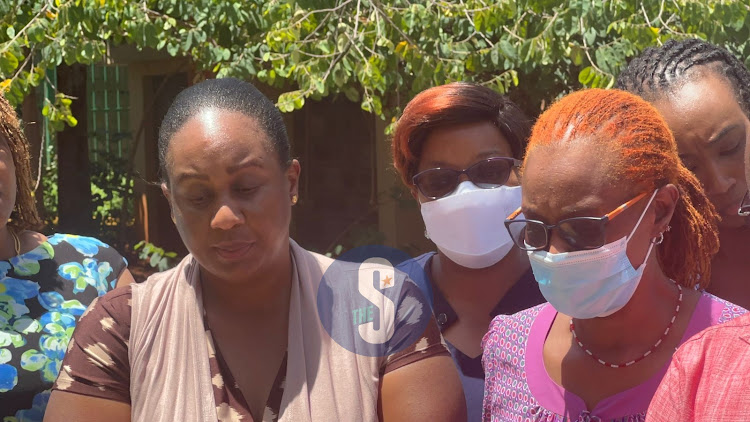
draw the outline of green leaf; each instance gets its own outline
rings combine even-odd
[[[304,98],[300,90],[284,93],[279,96],[277,103],[277,107],[283,112],[290,112],[300,108],[304,105]]]
[[[18,58],[10,51],[6,51],[0,58],[0,72],[8,77],[12,76],[19,64]]]
[[[604,88],[609,89],[613,88],[615,83],[616,83],[616,78],[611,76],[609,76],[609,81],[606,86],[606,87]]]
[[[162,257],[162,255],[158,253],[154,253],[151,257],[149,263],[152,267],[157,267]]]
[[[516,49],[508,40],[502,39],[499,44],[500,49],[505,57],[515,63],[518,59],[518,57]]]
[[[180,49],[180,45],[176,43],[168,43],[166,47],[168,53],[173,57],[178,55]]]
[[[598,73],[596,73],[594,78],[590,85],[593,88],[599,88],[601,87],[602,75]]]
[[[351,86],[344,86],[343,91],[348,100],[354,102],[359,102],[360,100],[360,95],[359,91],[355,88]]]
[[[592,27],[591,27],[586,30],[584,34],[584,38],[588,44],[590,46],[594,45],[596,40],[597,34],[596,30]]]
[[[342,33],[341,35],[340,33],[337,39],[337,51],[342,52],[345,50],[348,44],[349,39],[346,35]]]
[[[332,43],[328,40],[326,39],[318,43],[318,49],[324,53],[325,54],[330,54],[333,52],[333,48]]]
[[[572,47],[571,45],[571,55],[570,55],[574,65],[579,66],[583,64],[585,59],[585,51],[581,47],[577,45],[573,45]]]
[[[189,32],[186,32],[184,40],[182,42],[181,49],[186,52],[190,50],[192,46],[193,42],[193,34],[191,31],[187,31]]]
[[[585,86],[589,85],[590,82],[594,79],[596,75],[595,72],[591,66],[588,66],[580,71],[579,74],[578,79],[581,84]]]
[[[321,79],[314,79],[313,82],[314,85],[317,91],[317,92],[321,93],[321,94],[325,92],[325,84],[323,80]]]

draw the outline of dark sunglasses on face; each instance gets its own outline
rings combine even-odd
[[[505,222],[506,227],[515,244],[524,251],[538,251],[547,249],[551,238],[551,230],[557,230],[558,234],[575,250],[588,250],[600,248],[606,244],[606,226],[608,222],[646,196],[648,193],[643,193],[621,205],[611,212],[601,217],[576,217],[564,219],[553,225],[549,225],[537,220],[515,220],[521,212],[521,207],[512,213]]]
[[[412,181],[422,195],[433,200],[447,196],[456,190],[460,182],[460,176],[465,173],[471,182],[479,188],[488,189],[496,188],[506,184],[512,171],[521,166],[521,161],[510,157],[495,157],[480,161],[463,170],[457,170],[449,168],[434,168],[425,170],[413,176]]]
[[[740,205],[738,212],[739,215],[745,217],[750,216],[750,191],[748,191],[745,195]]]

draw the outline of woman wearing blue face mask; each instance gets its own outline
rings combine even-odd
[[[397,125],[393,141],[394,164],[420,207],[428,238],[436,244],[438,251],[425,254],[398,267],[413,278],[431,300],[435,316],[459,370],[467,403],[469,421],[480,421],[485,376],[481,366],[481,340],[492,318],[500,314],[510,314],[538,304],[544,300],[534,279],[525,253],[516,248],[503,225],[504,217],[521,205],[521,188],[518,184],[517,173],[530,127],[529,121],[515,104],[488,88],[466,83],[454,83],[426,90],[415,97],[407,106]]]
[[[702,329],[744,314],[746,310],[697,290],[710,280],[711,260],[718,250],[717,215],[696,178],[680,162],[673,136],[661,116],[644,100],[622,91],[587,90],[564,97],[540,117],[532,132],[523,166],[523,205],[509,216],[505,224],[516,245],[528,254],[533,272],[548,303],[510,316],[495,318],[483,342],[483,363],[486,374],[484,420],[607,421],[641,421],[677,346]]]

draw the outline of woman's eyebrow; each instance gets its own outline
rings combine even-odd
[[[226,170],[229,175],[243,169],[251,167],[255,167],[262,168],[264,167],[262,159],[257,158],[249,158],[237,164],[228,166]]]
[[[731,132],[741,127],[741,125],[737,123],[731,124],[723,128],[718,132],[709,138],[707,144],[710,145],[714,144],[722,139],[726,135]]]
[[[202,181],[209,180],[209,176],[205,174],[194,172],[183,172],[178,174],[175,181],[175,184],[178,184],[187,180],[193,179],[204,180]]]

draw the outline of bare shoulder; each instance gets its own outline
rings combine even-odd
[[[25,230],[18,235],[19,239],[21,243],[21,251],[26,252],[30,251],[34,249],[48,240],[47,236],[37,232],[29,230]]]

